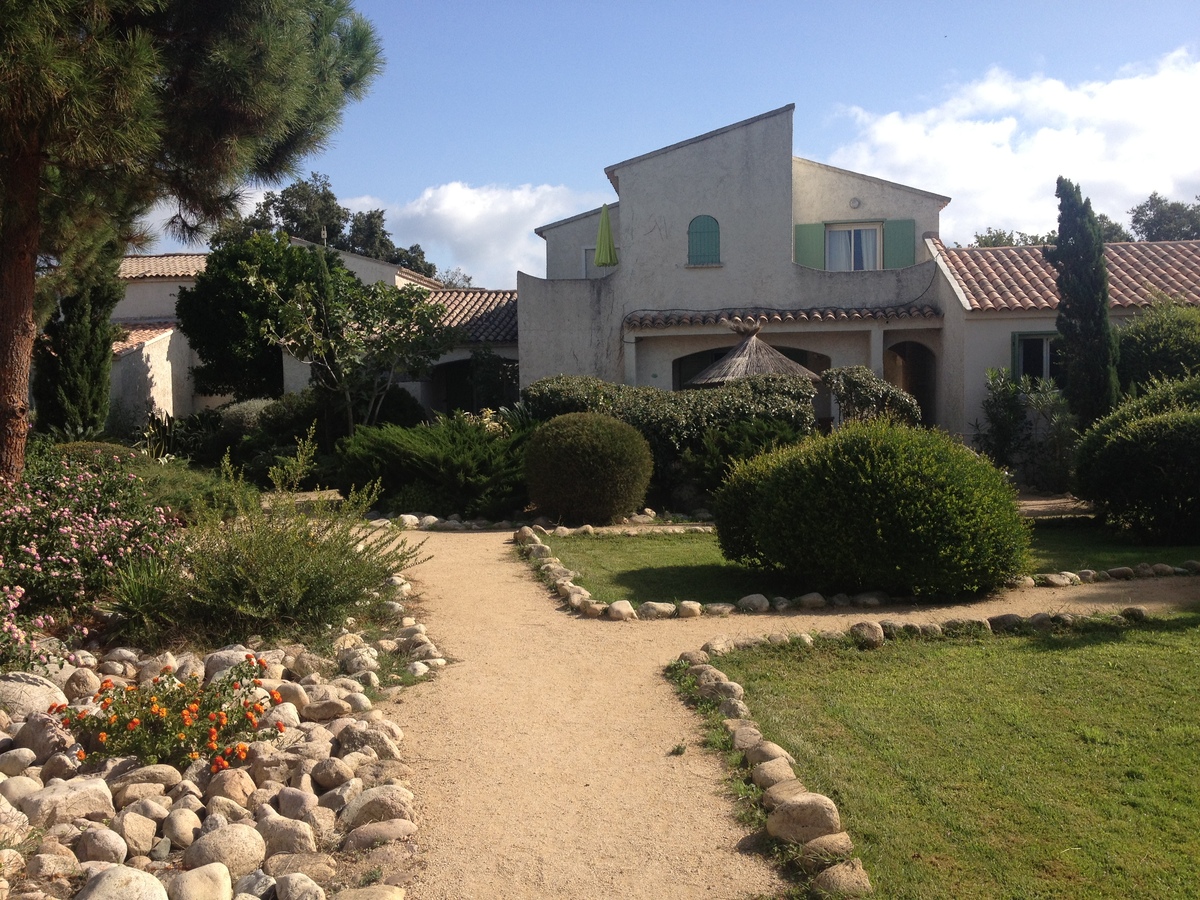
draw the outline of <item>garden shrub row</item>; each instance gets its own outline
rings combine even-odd
[[[808,379],[791,376],[757,376],[739,380],[718,388],[673,391],[608,383],[589,376],[558,376],[538,381],[522,390],[522,402],[534,418],[544,421],[565,413],[594,412],[610,415],[635,427],[649,443],[654,463],[654,491],[661,500],[670,500],[670,490],[689,479],[722,467],[710,460],[717,434],[746,428],[748,422],[770,422],[787,429],[787,437],[809,435],[816,429],[813,408],[814,387]],[[694,457],[690,473],[684,463],[684,454],[690,452]],[[767,440],[775,439],[780,428],[765,429]],[[700,484],[702,491],[716,488],[716,483]],[[742,436],[748,438],[751,433],[743,430]]]
[[[1020,517],[1012,487],[993,465],[946,434],[877,421],[846,424],[831,435],[815,437],[736,466],[715,500],[717,536],[725,556],[738,562],[782,569],[813,589],[844,591],[879,589],[895,594],[950,596],[993,589],[1024,569],[1029,543],[1028,527]]]

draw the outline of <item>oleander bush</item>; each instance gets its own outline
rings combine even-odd
[[[720,471],[729,461],[709,459],[718,446],[711,439],[713,434],[749,427],[749,423],[767,423],[765,429],[801,436],[813,433],[816,425],[812,401],[816,392],[810,380],[793,376],[754,376],[714,388],[674,391],[609,383],[589,376],[559,376],[538,381],[522,390],[522,402],[532,416],[542,421],[571,412],[592,412],[610,415],[635,427],[649,443],[654,461],[653,494],[665,501],[672,501],[671,493],[690,482],[704,492],[717,486],[706,478],[714,469]],[[690,454],[691,463],[684,461],[685,454]],[[697,472],[696,459],[703,460]]]
[[[897,423],[916,427],[922,425],[922,412],[915,398],[900,388],[887,382],[865,366],[847,366],[827,369],[822,375],[822,381],[829,389],[838,406],[843,421],[864,421],[876,418],[885,418]]]
[[[455,513],[499,520],[521,510],[526,502],[523,456],[528,430],[514,430],[497,419],[460,413],[410,428],[389,425],[357,428],[353,436],[338,442],[335,482],[344,490],[353,485],[379,480],[384,503],[395,512],[422,512],[445,516]]]
[[[989,461],[945,434],[878,421],[847,424],[830,435],[816,437],[771,455],[758,469],[746,466],[734,488],[751,505],[752,539],[738,536],[738,519],[717,522],[718,532],[733,529],[726,539],[744,555],[758,553],[765,564],[787,571],[803,584],[816,589],[846,591],[880,589],[897,594],[948,596],[976,593],[996,587],[1024,569],[1030,533],[1017,508],[1014,489]]]
[[[653,466],[649,445],[636,428],[613,417],[597,413],[579,412],[558,416],[537,428],[529,438],[525,456],[525,471],[530,500],[539,512],[553,519],[602,525],[634,512],[644,501]]]

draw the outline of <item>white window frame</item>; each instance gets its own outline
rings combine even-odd
[[[825,271],[875,271],[882,268],[883,254],[883,222],[852,222],[849,223],[826,224],[825,233]],[[834,267],[830,251],[830,235],[835,232],[848,232],[852,233],[851,242],[851,255],[853,259],[855,239],[854,232],[874,232],[875,238],[875,254],[871,265],[867,267],[865,257],[863,269],[855,269],[852,262],[850,268]]]

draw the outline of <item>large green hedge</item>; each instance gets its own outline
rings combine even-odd
[[[1106,519],[1120,527],[1128,527],[1148,537],[1194,538],[1200,535],[1200,402],[1200,375],[1180,380],[1154,383],[1142,396],[1126,402],[1091,427],[1080,440],[1077,452],[1077,493],[1097,506]]]
[[[703,456],[711,451],[711,435],[754,420],[779,423],[799,435],[808,435],[816,429],[812,401],[816,391],[808,379],[789,376],[753,376],[717,388],[674,391],[609,383],[589,376],[558,376],[537,381],[523,390],[522,401],[532,415],[542,421],[571,412],[596,412],[610,415],[635,427],[648,442],[655,462],[654,489],[664,497],[670,489],[688,477],[688,468],[681,462],[686,451]],[[712,485],[700,485],[701,489],[716,488]]]
[[[613,417],[597,413],[581,412],[559,416],[540,426],[530,436],[526,449],[525,468],[530,500],[539,512],[554,519],[603,525],[635,511],[644,501],[652,470],[652,460],[648,444],[635,428]]]
[[[981,592],[995,587],[1024,569],[1029,539],[1028,528],[1019,515],[1012,487],[992,464],[944,433],[910,428],[882,420],[848,424],[829,436],[820,436],[738,468],[721,493],[717,507],[717,529],[723,550],[739,561],[764,563],[792,573],[805,585],[824,590],[884,589],[892,593],[947,596]]]

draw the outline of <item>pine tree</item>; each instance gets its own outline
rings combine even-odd
[[[180,236],[194,236],[229,212],[246,181],[276,181],[292,172],[298,160],[324,145],[338,126],[343,105],[360,98],[382,65],[377,36],[347,0],[227,0],[218,4],[189,0],[0,0],[0,481],[19,478],[24,464],[30,360],[36,332],[33,315],[38,259],[70,260],[73,241],[93,228],[132,222],[126,215],[171,197],[178,203],[171,230]]]
[[[75,433],[103,429],[108,415],[113,339],[117,330],[110,321],[112,311],[123,296],[124,287],[117,277],[119,256],[111,252],[108,259],[75,293],[61,300],[58,317],[51,320],[35,352],[33,387],[40,430],[61,429]]]
[[[1045,258],[1056,268],[1059,299],[1056,327],[1063,338],[1066,361],[1066,383],[1063,389],[1070,408],[1084,427],[1111,410],[1118,400],[1119,390],[1116,367],[1117,343],[1109,322],[1109,299],[1107,274],[1101,229],[1089,200],[1083,198],[1079,187],[1066,178],[1058,177],[1056,193],[1060,203],[1057,245],[1044,248]]]

